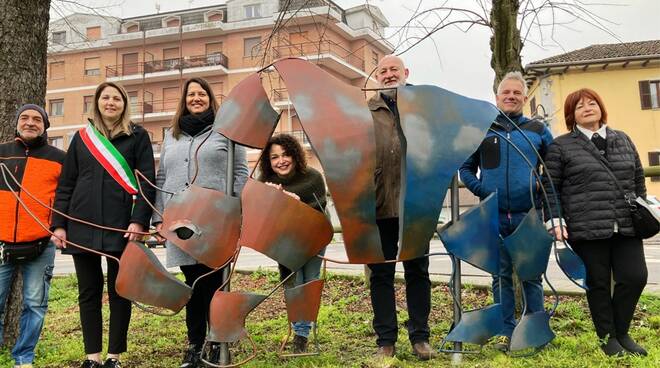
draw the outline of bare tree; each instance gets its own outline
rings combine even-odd
[[[13,138],[15,130],[15,115],[17,108],[26,103],[33,103],[43,106],[45,101],[46,83],[47,35],[48,28],[50,0],[2,0],[0,19],[0,92],[0,141],[4,142]],[[4,337],[3,342],[8,345],[14,345],[18,334],[18,322],[22,306],[22,279],[20,272],[16,272],[5,310],[4,321]]]
[[[473,2],[445,0],[439,7],[435,4],[427,8],[421,7],[430,3],[419,1],[416,8],[409,10],[413,13],[402,26],[388,38],[398,38],[396,53],[401,54],[407,52],[423,41],[432,37],[434,33],[451,26],[467,32],[475,26],[484,26],[491,30],[490,48],[492,53],[491,66],[495,74],[493,90],[508,71],[522,71],[521,53],[526,43],[535,44],[541,47],[562,45],[554,38],[558,28],[570,28],[574,24],[580,23],[587,24],[618,39],[608,27],[613,23],[597,15],[596,6],[615,6],[620,4],[612,3],[589,3],[579,0],[473,0]]]

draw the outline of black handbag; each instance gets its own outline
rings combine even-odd
[[[38,241],[19,243],[6,243],[0,242],[0,264],[10,263],[15,264],[27,262],[35,259],[40,256],[49,244],[50,238],[46,238]]]
[[[630,214],[635,232],[638,237],[642,239],[650,238],[656,235],[660,230],[660,220],[655,210],[650,207],[645,198],[635,196],[625,192],[618,180],[614,174],[601,159],[599,156],[592,152],[598,161],[613,179],[616,186],[623,196],[629,206]]]

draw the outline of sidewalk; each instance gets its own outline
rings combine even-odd
[[[648,273],[648,281],[644,292],[660,295],[660,236],[644,243]],[[239,256],[236,268],[241,271],[253,271],[260,268],[262,269],[277,270],[277,263],[269,258],[249,248],[243,248]],[[561,293],[579,293],[584,291],[572,283],[559,268],[552,253],[551,255],[547,273],[550,281],[557,291]],[[430,260],[430,273],[433,281],[448,282],[451,274],[451,262],[448,256],[432,256]],[[490,287],[492,279],[490,275],[462,261],[462,283],[478,286]],[[328,262],[327,267],[328,271],[335,273],[353,275],[364,275],[364,265],[341,264]],[[55,275],[63,275],[74,273],[72,258],[58,253],[56,257]],[[346,260],[346,254],[342,243],[332,243],[327,247],[325,256],[331,259]],[[446,252],[440,240],[432,240],[430,252]],[[163,264],[165,264],[165,248],[157,248],[153,250]],[[397,263],[397,277],[403,277],[403,264]],[[178,267],[168,269],[172,272],[179,272]],[[546,282],[544,281],[545,290],[550,290]]]

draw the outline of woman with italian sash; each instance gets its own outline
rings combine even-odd
[[[77,132],[70,143],[63,167],[55,197],[54,207],[61,212],[92,223],[114,228],[127,229],[125,233],[102,230],[82,223],[69,221],[62,216],[53,214],[52,227],[57,238],[56,244],[64,254],[72,254],[78,282],[80,315],[86,357],[80,368],[111,368],[122,367],[118,356],[127,350],[127,333],[131,315],[131,302],[119,296],[114,289],[119,263],[106,257],[110,315],[107,359],[101,365],[102,339],[102,299],[104,283],[101,256],[68,245],[62,240],[67,240],[118,258],[120,257],[128,241],[137,239],[135,232],[141,232],[148,228],[152,210],[139,193],[134,170],[139,170],[150,180],[155,180],[153,152],[148,133],[144,128],[131,122],[127,95],[124,89],[118,85],[106,82],[100,85],[95,92],[91,119],[86,127]],[[144,185],[144,195],[152,202],[155,196],[154,189]]]

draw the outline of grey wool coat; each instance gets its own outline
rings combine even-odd
[[[195,174],[195,152],[207,135],[212,134],[199,150],[197,159],[199,163],[199,172],[195,181],[195,185],[224,192],[226,188],[227,155],[229,140],[217,132],[211,132],[212,127],[209,127],[193,137],[181,132],[179,139],[174,138],[170,129],[166,132],[162,146],[159,167],[156,177],[156,185],[166,191],[177,193],[187,187]],[[247,179],[248,173],[245,147],[236,144],[234,159],[234,195],[239,195]],[[196,264],[198,262],[175,245],[168,241],[166,245],[166,261],[167,267],[171,267]],[[172,195],[157,190],[155,206],[161,213]],[[152,219],[152,223],[156,224],[163,221],[160,215],[154,212]]]

